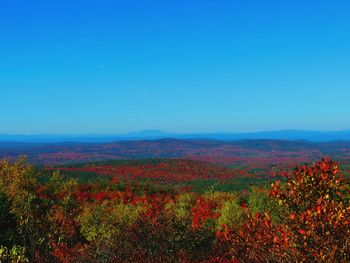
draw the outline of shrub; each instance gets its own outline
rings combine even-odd
[[[293,242],[296,250],[295,258],[301,261],[316,262],[332,261],[333,262],[350,262],[350,204],[345,182],[339,172],[339,164],[329,159],[324,159],[311,166],[306,165],[296,169],[294,173],[288,175],[285,189],[281,188],[280,182],[272,184],[272,188],[270,194],[277,202],[281,206],[285,207],[283,216],[285,224],[292,233]]]

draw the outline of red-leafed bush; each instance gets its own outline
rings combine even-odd
[[[237,231],[232,231],[225,227],[217,233],[218,238],[223,242],[229,242],[231,245],[231,249],[229,253],[232,259],[241,262],[271,262],[278,261],[279,258],[289,262],[292,258],[293,247],[291,246],[290,239],[291,234],[284,225],[279,225],[277,226],[272,223],[270,217],[266,212],[264,216],[257,212],[254,216],[248,215],[247,217],[247,221],[242,228]]]
[[[216,207],[216,205],[212,202],[205,200],[205,198],[201,197],[197,200],[196,206],[192,208],[192,214],[193,218],[192,221],[192,225],[194,229],[198,229],[210,219],[216,219],[219,217],[219,213],[214,211]]]
[[[284,223],[292,234],[292,241],[296,249],[295,258],[301,261],[332,262],[350,262],[350,209],[349,196],[346,188],[346,184],[339,171],[339,164],[329,159],[325,159],[310,166],[306,165],[296,169],[295,172],[287,176],[287,180],[285,187],[281,187],[280,182],[272,184],[270,194],[283,209],[284,213],[282,215]]]

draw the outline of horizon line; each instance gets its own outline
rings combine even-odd
[[[133,130],[120,133],[92,133],[94,132],[88,133],[5,133],[7,132],[0,133],[0,136],[123,136],[140,133],[155,132],[172,135],[190,135],[213,134],[239,134],[254,133],[277,132],[322,132],[320,133],[327,132],[350,132],[350,128],[348,129],[336,129],[332,130],[320,129],[302,129],[294,128],[292,129],[273,129],[269,130],[239,131],[212,131],[194,132],[196,131],[190,132],[179,132],[169,131],[157,129]]]

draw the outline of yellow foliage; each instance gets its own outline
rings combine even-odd
[[[81,225],[81,232],[87,240],[91,241],[100,240],[105,240],[117,236],[123,226],[126,226],[134,224],[143,210],[142,206],[134,206],[130,204],[117,203],[109,201],[106,201],[100,204],[91,204],[84,207],[81,213],[78,218],[78,220]]]
[[[244,214],[243,210],[239,204],[238,203],[237,199],[231,199],[233,200],[226,201],[223,206],[223,207],[220,211],[220,216],[217,220],[217,224],[220,229],[223,225],[225,225],[231,229],[238,229],[244,222]]]

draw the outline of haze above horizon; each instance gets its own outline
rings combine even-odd
[[[0,27],[2,39],[0,43],[0,103],[1,119],[0,134],[117,134],[140,130],[164,130],[176,133],[249,132],[268,130],[300,129],[307,130],[338,130],[349,129],[350,62],[350,3],[343,1],[226,1],[193,0],[187,1],[81,1],[26,1],[15,0],[3,2],[0,11]]]

